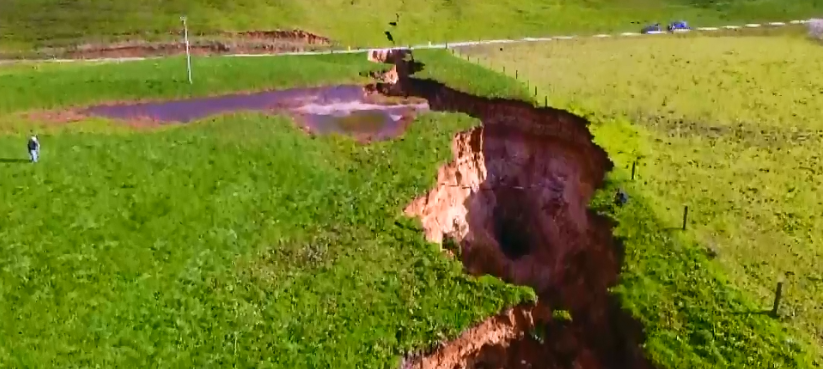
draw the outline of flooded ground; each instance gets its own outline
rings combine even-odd
[[[163,123],[185,123],[216,115],[247,111],[268,112],[277,114],[285,113],[294,117],[299,124],[312,133],[323,134],[335,133],[350,134],[360,138],[373,139],[385,139],[401,134],[419,112],[428,110],[428,104],[424,102],[408,102],[388,104],[374,100],[373,95],[364,93],[363,87],[352,85],[281,90],[156,102],[132,103],[93,106],[83,110],[81,114],[130,121],[149,121]]]

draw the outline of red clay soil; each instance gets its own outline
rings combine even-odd
[[[625,368],[654,368],[641,351],[642,327],[621,309],[608,288],[617,284],[623,254],[612,234],[613,223],[587,208],[596,189],[603,185],[605,175],[613,167],[605,151],[593,143],[584,118],[554,108],[538,108],[521,101],[482,98],[453,90],[438,82],[412,78],[401,72],[415,69],[407,65],[395,69],[401,71],[398,83],[392,85],[379,83],[374,88],[384,94],[424,97],[434,111],[461,112],[482,120],[483,126],[455,135],[452,146],[454,161],[439,169],[436,187],[407,206],[406,214],[421,218],[428,239],[438,243],[448,236],[461,245],[460,257],[467,271],[474,275],[490,274],[514,284],[531,286],[537,291],[542,309],[563,309],[570,313],[572,321],[554,321],[545,313],[534,315],[527,311],[505,312],[464,333],[461,337],[425,355],[409,357],[403,364],[405,368],[574,368],[578,369]],[[531,322],[515,324],[505,317],[512,314],[531,317]],[[526,331],[535,329],[546,333],[543,341],[532,338]]]
[[[225,32],[224,35],[232,37],[238,37],[252,39],[279,40],[289,40],[293,42],[301,42],[305,44],[316,45],[331,45],[331,39],[301,30],[271,30],[269,31],[249,31],[233,33]]]
[[[190,36],[190,53],[197,55],[234,54],[258,54],[308,51],[313,50],[318,50],[330,47],[333,43],[328,38],[300,30],[273,30],[267,31],[223,32],[217,35]],[[159,56],[167,56],[185,53],[185,46],[179,39],[181,35],[174,35],[179,40],[162,42],[131,41],[108,44],[86,44],[73,47],[43,50],[39,53],[47,53],[49,57],[77,59],[113,58]]]

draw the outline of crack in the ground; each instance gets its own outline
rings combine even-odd
[[[396,58],[389,83],[377,83],[366,90],[394,96],[412,96],[427,99],[431,110],[465,113],[482,121],[482,126],[457,134],[452,145],[455,160],[439,169],[436,187],[407,206],[406,213],[421,219],[428,239],[434,243],[453,238],[460,246],[460,256],[467,272],[476,275],[491,274],[511,283],[534,287],[540,299],[538,306],[521,306],[510,309],[465,332],[458,338],[424,355],[410,356],[403,363],[407,368],[654,368],[640,347],[643,337],[641,325],[623,311],[608,289],[616,284],[622,261],[621,247],[612,235],[613,222],[587,208],[589,202],[613,166],[605,151],[594,143],[584,118],[553,108],[536,108],[527,102],[478,97],[452,89],[436,81],[417,79],[409,76],[421,67],[404,56]],[[559,309],[569,311],[572,320],[553,319],[551,311]],[[530,332],[536,329],[544,331],[543,339],[536,339]]]

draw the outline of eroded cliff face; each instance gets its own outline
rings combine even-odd
[[[519,343],[524,341],[525,336],[540,318],[541,314],[545,316],[548,311],[534,306],[523,305],[508,309],[468,330],[456,339],[443,344],[437,349],[426,355],[412,355],[404,359],[400,369],[474,368],[491,367],[509,368],[515,367],[528,358],[538,356],[541,350],[536,346],[530,347]],[[518,355],[505,355],[500,353],[515,352],[532,352]]]
[[[561,278],[569,258],[576,254],[583,244],[594,243],[591,247],[597,247],[604,235],[591,225],[586,206],[593,193],[593,180],[603,180],[591,176],[606,165],[603,161],[582,165],[586,159],[581,151],[557,140],[530,132],[520,132],[502,122],[489,124],[458,135],[453,142],[454,161],[439,170],[436,188],[411,203],[406,209],[407,214],[421,218],[428,240],[442,242],[444,236],[453,238],[461,244],[463,262],[469,272],[476,275],[492,274],[513,283],[529,285],[542,291]],[[602,261],[604,274],[616,276],[617,261],[606,252],[607,260]],[[614,283],[613,279],[601,278],[601,284]]]
[[[371,76],[381,82],[389,85],[393,85],[399,82],[400,76],[408,77],[411,72],[405,67],[409,66],[408,59],[411,58],[411,50],[407,49],[376,49],[368,51],[367,60],[376,63],[383,63],[392,65],[392,68],[388,71],[380,73],[376,73]]]
[[[464,113],[482,120],[482,126],[456,135],[452,143],[453,161],[439,169],[436,186],[425,195],[413,201],[405,210],[408,215],[421,218],[428,240],[440,243],[446,236],[458,242],[461,248],[460,257],[467,271],[474,275],[491,274],[511,283],[532,286],[539,294],[541,315],[521,306],[493,317],[429,354],[406,360],[407,367],[425,368],[652,368],[639,347],[643,329],[620,309],[608,288],[616,284],[621,264],[621,252],[611,233],[613,224],[586,207],[612,165],[603,149],[594,144],[584,119],[564,111],[551,108],[537,108],[525,102],[477,97],[451,89],[435,81],[414,79],[408,74],[400,73],[395,84],[378,84],[371,89],[385,94],[421,97],[427,100],[432,110]],[[569,310],[572,321],[555,321],[547,312],[556,309]],[[532,338],[528,331],[545,332],[543,341]],[[503,333],[485,334],[490,324]],[[528,319],[509,319],[511,313]],[[393,70],[415,70],[412,65]]]

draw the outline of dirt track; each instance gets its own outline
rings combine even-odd
[[[190,35],[190,52],[195,55],[248,54],[261,54],[326,50],[332,47],[332,41],[328,38],[300,30],[275,30],[269,31],[224,32],[216,35]],[[182,35],[170,34],[167,41],[150,42],[136,40],[102,44],[90,43],[69,47],[39,49],[34,52],[35,56],[42,57],[77,59],[150,57],[179,55],[185,53],[185,45],[182,41]]]
[[[408,71],[420,69],[403,62],[394,70],[400,77],[396,84],[379,83],[373,88],[385,94],[426,98],[432,110],[464,113],[482,120],[483,126],[456,135],[452,145],[454,160],[439,170],[437,185],[428,194],[413,201],[406,209],[407,214],[421,218],[429,241],[440,242],[446,237],[455,239],[461,247],[460,257],[467,271],[474,275],[492,274],[512,283],[532,286],[538,293],[541,305],[536,308],[527,306],[516,307],[466,332],[458,339],[426,355],[406,358],[404,368],[653,368],[638,346],[642,340],[642,327],[621,310],[608,288],[616,284],[622,261],[620,247],[612,236],[610,221],[586,208],[595,191],[603,185],[605,174],[613,167],[605,151],[593,143],[585,119],[554,108],[536,108],[525,102],[477,97],[451,89],[435,81],[411,78]],[[573,321],[557,321],[550,317],[553,309],[569,310]],[[547,333],[543,342],[530,337],[527,332],[536,328]]]

